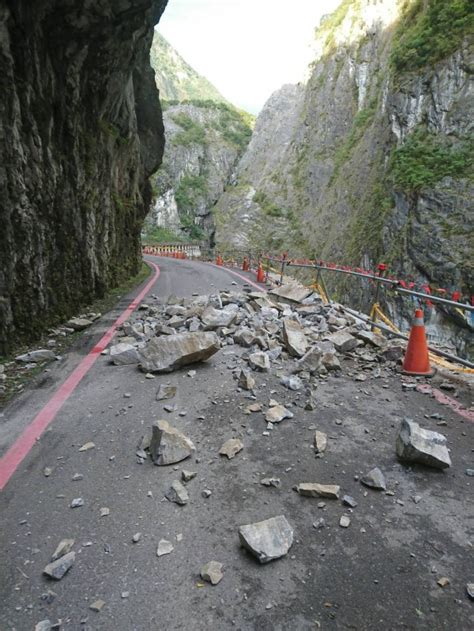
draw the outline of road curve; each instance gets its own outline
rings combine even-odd
[[[133,366],[111,367],[106,356],[99,355],[70,392],[41,437],[27,453],[0,495],[0,630],[32,630],[40,620],[62,621],[62,628],[113,631],[189,631],[239,629],[245,631],[336,629],[466,629],[474,627],[472,606],[465,594],[465,583],[474,581],[469,558],[469,480],[464,471],[471,463],[474,426],[423,393],[402,391],[398,375],[360,383],[349,377],[331,377],[318,386],[316,411],[304,410],[305,394],[284,389],[276,374],[257,374],[256,398],[266,404],[270,396],[291,407],[295,418],[284,422],[267,437],[262,414],[245,414],[250,394],[238,391],[232,373],[244,348],[229,346],[197,368],[193,378],[184,370],[149,380]],[[84,335],[73,350],[4,411],[0,426],[0,453],[4,455],[72,373],[92,351],[141,289],[137,289]],[[393,455],[399,418],[407,415],[435,430],[437,421],[433,414],[443,417],[454,467],[443,473],[401,467]],[[228,270],[205,263],[150,257],[160,268],[160,274],[142,297],[209,293],[247,282]],[[295,542],[287,558],[261,566],[238,546],[237,526],[284,514],[295,530]],[[138,465],[135,447],[155,419],[165,418],[194,440],[197,456],[175,467],[154,467],[149,461]],[[302,498],[291,489],[298,482],[336,483],[359,503],[352,512],[339,501]],[[41,573],[61,539],[74,538],[75,564],[61,582],[50,582]],[[183,508],[164,500],[164,493],[183,468],[196,471],[196,478],[187,485],[191,501]],[[362,488],[356,477],[378,465],[387,475],[390,495]],[[200,581],[199,569],[211,559],[224,563],[224,578],[215,588]],[[178,385],[177,412],[168,413],[154,395],[162,382]],[[239,436],[245,449],[230,462],[217,455],[223,441]],[[328,449],[323,458],[316,458],[311,447],[315,428],[328,433]],[[172,554],[158,558],[155,549],[162,538],[174,545]],[[281,479],[281,488],[264,488],[259,480],[273,475]],[[98,598],[106,603],[99,613],[88,608]],[[349,529],[338,526],[341,515],[352,518]],[[451,583],[442,590],[435,581],[446,575]],[[73,498],[83,498],[84,506],[70,509]],[[93,441],[96,448],[79,453],[81,445]],[[101,517],[101,507],[110,509],[110,515]],[[45,466],[53,469],[50,477],[44,477]],[[131,538],[141,532],[137,544]]]

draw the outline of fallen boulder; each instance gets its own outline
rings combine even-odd
[[[321,453],[325,451],[326,450],[327,442],[327,435],[323,432],[316,430],[315,433],[313,442],[314,444],[315,452],[317,453]]]
[[[113,364],[118,365],[122,365],[137,364],[139,361],[139,354],[137,348],[131,344],[125,343],[118,343],[118,344],[111,346],[109,350],[109,356]]]
[[[173,464],[181,461],[189,457],[195,451],[195,447],[192,441],[178,430],[170,425],[166,420],[159,420],[152,425],[152,436],[150,444],[150,452],[153,463],[158,466]]]
[[[143,372],[159,373],[170,372],[190,364],[206,360],[220,349],[219,339],[214,332],[196,332],[192,333],[182,333],[154,338],[147,343],[139,352],[140,368]]]
[[[229,459],[233,458],[242,450],[244,446],[241,440],[237,439],[229,439],[222,445],[219,451],[219,454],[225,456]]]
[[[156,401],[171,399],[176,395],[177,390],[177,386],[173,386],[169,385],[161,384],[156,394]]]
[[[222,570],[223,564],[216,561],[210,561],[201,568],[200,574],[202,579],[206,581],[211,583],[212,585],[216,585],[222,580],[223,576]]]
[[[446,444],[446,437],[440,433],[424,429],[411,419],[406,418],[402,421],[396,444],[396,452],[399,459],[404,462],[419,463],[433,468],[442,469],[448,468],[451,464],[450,456]]]
[[[340,486],[336,485],[325,485],[317,483],[300,483],[294,487],[298,494],[309,497],[323,497],[333,499],[338,499],[339,496]]]
[[[264,372],[268,372],[270,369],[270,361],[268,355],[264,352],[259,351],[252,353],[249,357],[249,363],[252,368]]]
[[[269,293],[274,296],[288,300],[291,302],[301,303],[305,299],[312,294],[312,290],[305,287],[296,283],[289,283],[276,288],[271,290]]]
[[[283,514],[263,521],[241,526],[239,529],[239,538],[242,546],[247,549],[263,564],[279,558],[287,554],[293,543],[293,530]]]
[[[24,363],[44,361],[55,359],[55,355],[53,351],[46,349],[40,349],[38,350],[34,350],[22,355],[17,356],[15,359],[18,362]]]
[[[50,563],[44,568],[43,573],[49,577],[55,580],[59,580],[63,578],[63,577],[72,566],[75,560],[75,552],[69,552],[61,557],[55,561]]]
[[[92,325],[94,323],[90,320],[85,318],[71,318],[66,324],[66,326],[75,330],[76,331],[81,331],[88,327]]]
[[[386,490],[386,483],[385,478],[383,474],[380,469],[376,467],[371,470],[360,479],[361,483],[366,486],[373,489],[378,490]]]
[[[290,319],[285,319],[283,322],[283,340],[288,351],[292,356],[301,357],[305,354],[308,344],[306,336],[302,327],[296,320]]]
[[[249,372],[244,370],[241,370],[238,377],[238,383],[239,387],[245,390],[249,390],[249,391],[254,389],[256,384],[255,380]]]
[[[179,505],[185,505],[189,501],[189,497],[188,493],[186,489],[178,479],[172,482],[171,487],[166,491],[165,496],[169,501],[175,503]]]
[[[347,352],[354,349],[359,343],[357,339],[352,335],[346,331],[342,330],[334,333],[328,336],[328,340],[333,343],[337,351],[342,352]]]
[[[217,309],[212,306],[208,306],[203,312],[201,316],[201,320],[206,330],[210,330],[222,327],[228,327],[236,318],[238,311],[238,306],[234,304],[230,304],[222,309]]]
[[[294,414],[290,411],[286,409],[283,405],[279,404],[273,406],[266,412],[265,419],[267,422],[274,423],[278,423],[282,421],[287,418],[293,418]]]

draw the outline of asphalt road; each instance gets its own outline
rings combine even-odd
[[[474,466],[474,425],[423,393],[402,391],[400,376],[384,376],[360,383],[348,376],[327,378],[316,390],[317,410],[304,411],[305,394],[284,389],[276,374],[257,374],[257,399],[265,403],[272,397],[290,406],[295,415],[266,436],[262,414],[244,415],[250,394],[238,391],[232,372],[243,349],[226,346],[207,363],[195,366],[196,376],[188,377],[188,369],[149,380],[133,366],[113,367],[104,355],[98,359],[0,494],[0,631],[31,631],[40,620],[61,621],[64,629],[133,631],[224,630],[272,631],[328,629],[388,630],[395,629],[466,630],[474,628],[474,603],[466,595],[465,584],[474,581],[473,548],[474,538],[473,479],[464,472]],[[83,335],[77,346],[4,411],[0,421],[0,454],[4,453],[77,363],[84,357],[128,302],[124,301]],[[393,446],[401,417],[409,415],[425,427],[442,431],[448,438],[453,466],[445,472],[399,465]],[[244,283],[225,270],[202,263],[157,258],[162,273],[149,295],[209,293]],[[295,542],[286,558],[261,566],[239,546],[237,526],[284,514],[295,530]],[[170,468],[136,463],[136,445],[155,419],[165,418],[191,438],[197,447],[196,456]],[[359,502],[351,512],[338,501],[299,497],[291,488],[299,482],[335,483]],[[76,561],[69,573],[59,582],[50,581],[41,573],[62,538],[75,538]],[[191,501],[183,508],[164,500],[164,493],[184,468],[198,472],[187,486]],[[356,478],[378,465],[386,475],[390,495],[364,488]],[[168,414],[154,397],[161,382],[178,385],[177,412]],[[199,569],[211,559],[224,563],[224,578],[216,587],[201,582]],[[217,455],[223,441],[238,436],[246,445],[231,462]],[[326,455],[316,459],[311,445],[315,427],[329,434]],[[155,552],[160,539],[172,541],[173,553],[158,559]],[[265,488],[259,479],[272,476],[281,478],[281,488]],[[99,613],[88,608],[98,598],[106,602]],[[79,446],[93,440],[96,449],[79,453]],[[338,526],[341,515],[351,516],[349,529]],[[82,496],[84,506],[70,509],[71,500]],[[432,414],[439,414],[448,425],[439,428]],[[446,576],[450,583],[442,589],[436,581]],[[110,509],[109,516],[99,517],[102,506]],[[344,374],[350,373],[350,362],[343,362]],[[43,476],[45,466],[54,469],[49,477]],[[142,533],[138,543],[131,542],[135,533]],[[460,399],[467,403],[468,393],[459,392]],[[201,494],[206,488],[213,492],[207,499]],[[323,528],[312,526],[323,517]],[[71,480],[79,472],[83,480]]]

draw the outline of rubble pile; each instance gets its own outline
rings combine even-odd
[[[401,347],[369,329],[368,325],[345,313],[339,304],[324,304],[319,294],[290,283],[266,293],[250,291],[224,291],[211,295],[200,295],[184,298],[171,296],[163,303],[156,299],[156,305],[142,305],[132,321],[124,323],[115,342],[108,351],[113,364],[137,364],[142,371],[148,374],[169,372],[208,359],[222,347],[234,344],[244,349],[240,357],[245,364],[235,373],[240,388],[251,390],[255,387],[254,373],[280,372],[282,383],[291,390],[310,389],[312,384],[332,373],[340,373],[346,360],[353,360],[348,375],[362,381],[368,376],[382,376],[382,372],[396,367],[402,353]]]

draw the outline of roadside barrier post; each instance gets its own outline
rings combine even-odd
[[[375,279],[376,287],[375,291],[374,302],[370,314],[370,319],[377,321],[377,312],[379,308],[379,304],[380,282]],[[380,263],[378,266],[378,277],[383,278],[387,268],[386,264]],[[373,324],[371,326],[371,330],[375,331],[377,325]]]
[[[286,263],[286,261],[288,254],[287,252],[284,252],[282,255],[281,269],[280,278],[280,286],[282,286],[283,285],[283,281]]]

